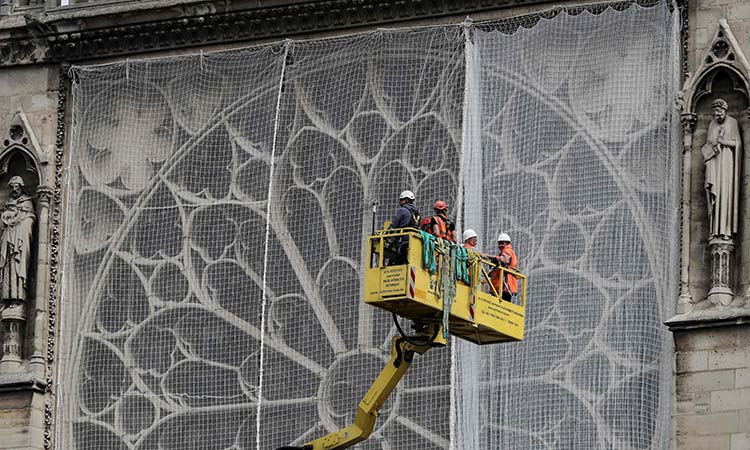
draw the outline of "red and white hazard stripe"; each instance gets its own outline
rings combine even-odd
[[[414,299],[415,286],[416,274],[415,270],[413,266],[410,266],[409,283],[409,288],[408,293],[410,298]]]

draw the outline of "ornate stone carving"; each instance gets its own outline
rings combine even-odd
[[[711,302],[716,305],[727,306],[731,304],[733,297],[733,293],[730,284],[730,263],[734,249],[734,244],[732,239],[721,237],[713,237],[709,243],[709,247],[711,255],[711,280],[712,288],[708,297]]]
[[[0,362],[0,371],[11,371],[19,368],[21,364],[23,345],[23,330],[26,319],[27,285],[31,260],[31,255],[33,228],[36,218],[32,198],[24,190],[25,183],[20,176],[13,176],[8,183],[9,191],[9,198],[0,208],[0,298],[4,307],[0,316],[3,326],[4,337],[3,348],[3,356]]]
[[[750,256],[748,243],[735,241],[740,226],[738,209],[741,185],[740,161],[743,157],[742,123],[726,113],[730,110],[736,112],[746,110],[750,96],[750,66],[726,21],[721,20],[710,46],[693,76],[688,76],[683,90],[677,100],[683,127],[683,163],[681,283],[677,314],[669,323],[721,320],[747,315],[747,310],[743,308],[747,295],[734,296],[734,292],[740,289],[750,294],[750,277],[740,273],[738,279],[733,279],[736,274],[735,265]],[[702,173],[692,162],[692,158],[705,163],[705,179],[692,179],[692,172]],[[708,229],[700,235],[691,235],[692,219],[704,222],[696,228],[702,231],[704,226]],[[710,260],[710,272],[704,264],[690,264],[691,255],[694,260],[708,256]],[[706,247],[708,255],[696,253],[696,240]],[[694,197],[701,191],[705,191],[706,207]],[[706,297],[692,299],[691,287],[696,292],[707,292]],[[695,143],[701,154],[691,151]],[[697,275],[695,270],[707,270],[704,274]],[[695,207],[699,214],[690,214]],[[691,286],[691,277],[698,281]],[[701,142],[704,131],[706,141]],[[696,128],[702,131],[696,135]]]
[[[742,143],[739,126],[737,120],[727,114],[728,104],[724,99],[717,99],[712,103],[713,119],[708,127],[707,140],[701,149],[706,167],[705,184],[707,199],[710,228],[710,238],[719,237],[730,240],[737,231],[738,215],[739,183],[739,169],[742,147]]]
[[[25,311],[25,303],[21,301],[16,300],[14,301],[3,301],[3,308],[1,317],[2,321],[2,335],[3,333],[2,346],[3,357],[0,363],[0,371],[6,372],[18,369],[21,365],[22,360],[23,328],[26,318]]]
[[[739,188],[739,171],[742,149],[742,143],[738,121],[727,114],[728,104],[724,99],[718,99],[711,103],[714,117],[708,128],[706,142],[701,149],[706,167],[705,184],[710,231],[709,250],[711,254],[711,289],[707,297],[714,305],[729,306],[733,298],[733,292],[730,286],[730,270],[734,246],[734,236],[737,231]]]
[[[58,273],[60,245],[61,208],[63,169],[63,152],[66,129],[65,125],[67,97],[70,79],[68,77],[69,65],[63,64],[60,68],[58,80],[57,125],[55,151],[54,185],[52,189],[52,201],[50,215],[49,246],[47,301],[46,359],[45,370],[44,440],[43,445],[45,450],[53,449],[53,429],[55,402],[54,376],[55,372],[56,333],[57,303],[59,293],[58,278]]]
[[[692,134],[695,129],[695,127],[697,120],[697,115],[694,113],[682,113],[681,116],[681,121],[683,129],[683,152],[690,152],[692,144]]]
[[[26,169],[34,173],[34,176],[40,178],[40,181],[44,182],[44,173],[38,170],[39,165],[46,164],[49,160],[48,152],[43,150],[23,110],[20,108],[10,123],[8,130],[4,136],[0,138],[0,173],[4,174],[10,172],[9,165],[11,159],[6,157],[10,152],[16,152],[23,158]]]
[[[160,19],[150,23],[129,24],[111,28],[85,27],[90,11],[47,16],[43,11],[29,13],[25,17],[25,27],[14,30],[12,39],[0,41],[0,66],[6,66],[47,62],[73,61],[105,56],[133,54],[158,49],[166,49],[267,38],[290,36],[296,34],[343,29],[359,26],[385,24],[406,20],[422,19],[481,12],[495,9],[535,4],[542,0],[465,0],[430,2],[419,0],[330,0],[272,7],[237,10],[236,2],[212,2],[211,9],[215,14],[200,14],[206,10],[189,5],[155,8],[151,15]],[[599,13],[610,7],[621,10],[633,4],[652,5],[657,0],[628,0],[592,5],[567,7],[573,14],[585,11]],[[532,21],[556,15],[560,8],[525,16]],[[501,27],[511,32],[523,24],[515,18]],[[102,16],[121,14],[121,10],[115,8],[109,13],[104,13],[95,18],[101,21]],[[105,9],[108,5],[97,5],[95,3],[89,7]]]
[[[13,176],[9,182],[10,199],[0,207],[0,295],[5,300],[27,301],[27,284],[31,259],[31,250],[33,227],[36,218],[32,198],[24,190],[24,180],[19,176]]]
[[[49,159],[41,147],[23,111],[19,110],[10,123],[4,136],[0,137],[0,176],[8,186],[0,202],[0,301],[7,307],[11,305],[24,311],[24,315],[10,317],[7,309],[0,316],[4,327],[21,330],[15,335],[18,340],[8,348],[18,350],[18,354],[3,352],[0,368],[3,372],[14,371],[20,368],[22,359],[28,358],[27,351],[31,353],[31,368],[38,376],[43,374],[41,351],[37,335],[40,323],[45,323],[44,303],[36,300],[44,297],[39,294],[39,284],[47,282],[45,277],[47,254],[46,246],[34,248],[34,230],[38,229],[46,237],[46,227],[36,228],[36,220],[41,218],[40,225],[47,222],[47,210],[43,208],[44,202],[38,203],[41,209],[37,211],[33,194],[37,189],[40,179],[44,179],[44,172],[39,169]],[[22,341],[27,333],[34,337],[32,349]],[[41,276],[36,276],[36,285],[30,285],[31,275],[42,266]],[[27,316],[33,325],[33,333],[24,332]],[[36,255],[37,260],[32,262],[32,255]],[[10,327],[10,321],[16,322],[14,326]]]

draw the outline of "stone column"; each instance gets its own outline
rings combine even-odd
[[[691,311],[693,303],[689,285],[690,238],[691,200],[691,173],[692,169],[691,156],[692,138],[697,119],[697,115],[693,113],[684,113],[680,115],[683,128],[683,156],[682,179],[682,195],[681,206],[682,210],[681,225],[681,264],[680,291],[677,308],[677,314],[683,314]]]
[[[10,15],[12,12],[13,4],[13,0],[0,0],[0,15]]]
[[[709,242],[709,249],[711,256],[711,290],[709,291],[708,298],[714,305],[728,306],[732,303],[733,297],[733,292],[730,286],[730,274],[731,264],[730,264],[734,249],[734,242],[732,238],[718,237],[713,237]]]
[[[49,213],[50,203],[53,192],[52,188],[45,186],[40,186],[37,190],[38,203],[37,207],[38,219],[38,224],[36,276],[36,281],[34,301],[34,323],[33,350],[30,360],[30,367],[33,373],[39,376],[45,376],[45,332],[47,324],[47,292],[49,268],[48,247],[49,225]]]

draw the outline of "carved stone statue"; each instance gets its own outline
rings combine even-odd
[[[0,295],[3,300],[27,300],[27,285],[33,229],[33,225],[36,218],[32,198],[24,192],[24,183],[22,177],[14,176],[9,180],[10,198],[0,209]]]
[[[742,145],[738,123],[736,119],[726,114],[728,103],[722,99],[717,99],[711,104],[714,117],[708,128],[706,144],[701,148],[706,167],[705,182],[710,229],[709,239],[717,237],[729,240],[737,231],[738,217],[739,183],[739,167]]]

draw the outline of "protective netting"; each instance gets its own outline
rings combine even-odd
[[[360,302],[364,237],[372,230],[372,202],[379,202],[375,223],[390,219],[398,192],[413,189],[424,215],[436,198],[447,200],[459,222],[476,229],[487,252],[499,231],[509,232],[530,281],[526,342],[481,348],[453,340],[450,348],[420,356],[381,413],[374,436],[357,449],[496,448],[615,449],[666,448],[669,339],[662,327],[674,297],[675,198],[677,187],[670,101],[675,85],[674,31],[666,5],[572,16],[564,13],[507,36],[491,23],[375,32],[342,38],[280,44],[228,52],[74,68],[74,95],[61,325],[58,449],[266,450],[304,442],[350,423],[359,400],[386,360],[394,331],[389,315]]]
[[[459,430],[473,427],[480,444],[473,448],[645,449],[667,448],[670,337],[662,322],[670,316],[676,287],[675,272],[677,157],[672,103],[678,57],[666,7],[573,15],[564,14],[509,36],[495,31],[494,24],[476,26],[470,51],[475,74],[469,84],[467,128],[465,135],[479,164],[468,167],[464,225],[483,230],[485,250],[492,250],[497,233],[508,232],[529,278],[526,339],[522,344],[481,348],[481,365],[467,363],[478,351],[466,345],[458,346],[458,365],[482,412],[477,426],[474,408],[466,408]]]

